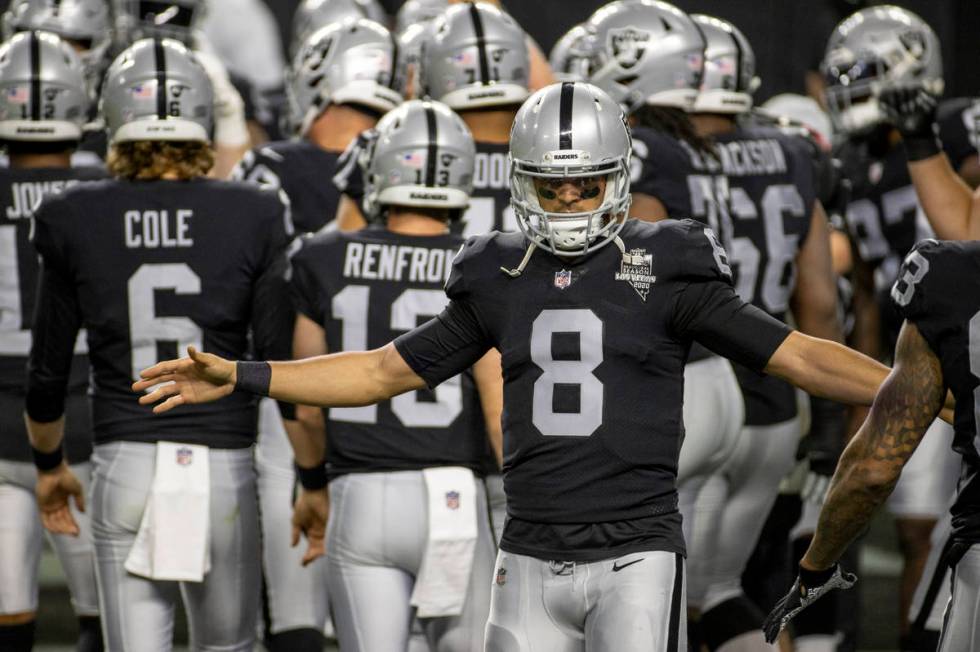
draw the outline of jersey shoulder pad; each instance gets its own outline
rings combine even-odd
[[[658,279],[695,280],[718,280],[732,284],[732,274],[727,254],[710,227],[691,219],[668,219],[653,223],[630,220],[620,234],[626,249],[624,256],[652,254],[653,270]]]
[[[222,206],[225,213],[231,213],[244,223],[260,224],[271,219],[281,222],[286,235],[291,237],[295,231],[292,221],[290,201],[285,192],[279,188],[232,180],[206,180],[210,185],[207,191],[214,196],[214,201],[217,205]]]
[[[496,285],[508,277],[503,270],[516,268],[522,260],[528,245],[527,241],[521,233],[502,233],[495,231],[471,237],[462,244],[453,261],[450,275],[446,285],[446,291],[450,299],[463,298]],[[541,251],[538,255],[548,255]]]
[[[891,298],[897,309],[904,318],[914,322],[925,317],[946,310],[944,306],[957,285],[957,279],[974,278],[977,264],[980,259],[980,243],[944,241],[928,239],[918,243],[905,258],[896,280],[891,289]]]

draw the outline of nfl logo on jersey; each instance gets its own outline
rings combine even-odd
[[[446,505],[448,509],[453,510],[457,510],[460,505],[460,496],[459,492],[455,491],[450,491],[445,493],[446,501]]]
[[[554,285],[557,289],[563,290],[569,287],[572,281],[572,272],[568,270],[563,270],[555,272]]]
[[[185,466],[190,465],[193,460],[193,450],[187,447],[182,447],[176,450],[176,461],[178,465]]]

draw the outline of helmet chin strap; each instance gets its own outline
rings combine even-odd
[[[512,278],[516,278],[520,276],[528,263],[529,263],[531,256],[538,246],[536,241],[532,241],[526,249],[524,257],[515,269],[508,269],[505,267],[501,267],[500,270]]]

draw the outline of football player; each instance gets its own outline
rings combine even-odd
[[[259,529],[252,449],[256,425],[255,403],[247,397],[235,397],[175,418],[160,420],[133,405],[132,371],[189,344],[242,357],[251,345],[258,355],[288,358],[288,309],[284,250],[292,230],[286,206],[275,193],[240,184],[204,178],[214,161],[210,145],[213,100],[208,74],[184,45],[169,39],[145,39],[123,52],[108,70],[101,101],[111,144],[108,166],[113,180],[81,184],[45,201],[35,215],[34,244],[42,260],[25,398],[28,430],[40,476],[36,494],[45,527],[58,534],[79,529],[67,505],[71,495],[79,506],[84,498],[76,477],[63,460],[64,403],[73,347],[80,327],[86,327],[92,367],[91,391],[95,440],[90,503],[104,637],[108,650],[170,649],[178,593],[187,610],[192,648],[250,650],[254,642],[260,595]]]
[[[899,131],[891,124],[877,96],[881,90],[919,85],[937,95],[944,84],[939,40],[934,31],[914,13],[892,6],[865,8],[841,22],[830,37],[822,67],[827,79],[826,99],[835,128],[842,139],[834,150],[853,188],[846,212],[846,220],[858,254],[854,275],[855,324],[852,339],[858,349],[875,357],[890,357],[901,321],[895,308],[887,300],[887,291],[895,279],[900,262],[916,242],[933,234],[912,184]],[[951,449],[943,444],[943,437],[952,437],[950,427],[938,422],[935,427],[946,434],[924,438],[924,444],[903,472],[902,480],[889,498],[889,509],[895,516],[900,545],[905,560],[900,595],[900,634],[906,634],[911,599],[929,552],[929,536],[937,519],[946,511],[956,483],[958,462]],[[964,156],[969,147],[954,144],[962,129],[940,134],[949,151]]]
[[[169,0],[162,2],[155,0],[115,0],[116,30],[119,38],[128,44],[138,39],[161,37],[179,40],[193,50],[198,60],[208,72],[214,96],[214,141],[215,163],[210,173],[213,178],[226,179],[234,167],[250,147],[251,139],[246,120],[245,103],[240,92],[235,86],[225,66],[217,56],[199,28],[201,17],[205,9],[205,0]]]
[[[705,190],[706,200],[718,207],[719,219],[729,221],[730,256],[739,297],[785,323],[791,313],[800,332],[834,341],[843,341],[837,313],[837,287],[831,259],[828,221],[816,193],[812,153],[802,138],[792,138],[777,130],[741,125],[738,120],[753,108],[752,92],[758,84],[751,45],[734,24],[699,14],[692,17],[706,39],[704,77],[690,117],[697,133],[713,143],[716,156],[695,158],[694,165],[703,176],[688,177],[689,187],[695,178]],[[745,403],[745,424],[728,459],[700,491],[693,515],[700,528],[690,543],[690,571],[689,602],[701,612],[701,631],[709,650],[767,650],[761,629],[764,614],[745,594],[740,579],[778,494],[781,479],[794,467],[801,429],[795,388],[781,380],[737,365],[735,369]],[[838,451],[844,445],[844,407],[816,397],[810,401],[810,437],[837,442]],[[829,476],[837,457],[833,456],[825,473]]]
[[[351,19],[366,18],[386,27],[388,26],[388,17],[378,0],[303,0],[296,9],[294,14],[290,44],[290,55],[295,56],[313,33],[324,27]]]
[[[895,354],[895,366],[879,392],[868,418],[846,449],[835,474],[812,542],[800,565],[796,583],[767,619],[766,629],[769,640],[802,610],[834,588],[847,589],[857,580],[852,574],[842,572],[837,562],[849,544],[863,532],[875,510],[883,504],[898,482],[900,473],[924,438],[937,436],[931,426],[943,404],[948,386],[956,399],[952,446],[962,461],[962,477],[951,509],[953,525],[948,551],[950,564],[955,568],[951,598],[937,649],[941,652],[976,649],[980,642],[976,616],[977,580],[980,564],[977,504],[977,466],[980,460],[977,444],[977,370],[972,356],[980,298],[977,269],[980,258],[980,246],[975,242],[962,243],[925,240],[909,254],[889,295],[904,319]]]
[[[336,407],[365,406],[410,391],[435,387],[470,367],[494,347],[501,351],[504,376],[504,467],[509,511],[493,580],[486,649],[631,649],[676,650],[686,648],[684,550],[675,480],[682,425],[683,368],[689,346],[695,338],[753,368],[780,375],[819,395],[868,404],[887,371],[883,366],[843,346],[798,333],[736,297],[725,253],[708,227],[692,221],[665,221],[657,225],[628,219],[630,136],[619,104],[593,85],[567,82],[546,87],[529,98],[518,113],[511,139],[513,201],[523,233],[493,233],[469,239],[455,259],[446,290],[451,302],[439,316],[382,347],[365,352],[344,352],[286,363],[235,362],[189,347],[192,358],[163,362],[144,371],[136,391],[157,387],[139,399],[159,413],[248,391],[302,404]]]
[[[38,271],[37,257],[29,241],[33,216],[42,198],[84,180],[104,178],[104,172],[94,167],[71,168],[71,153],[80,141],[89,105],[84,65],[68,44],[48,32],[22,32],[0,47],[0,134],[10,165],[0,169],[0,396],[0,506],[4,521],[0,536],[0,649],[20,652],[32,649],[38,596],[38,576],[42,545],[42,528],[33,490],[39,474],[34,469],[23,419],[25,370],[31,343],[30,333]],[[77,650],[102,650],[91,525],[87,514],[75,510],[78,532],[49,536],[66,576],[80,631]],[[82,487],[88,488],[92,444],[91,423],[86,396],[88,363],[84,354],[72,359],[67,402],[66,458]]]
[[[317,231],[335,217],[340,195],[329,180],[335,173],[339,155],[361,132],[374,126],[379,116],[396,106],[402,99],[393,88],[395,48],[388,30],[369,19],[349,19],[341,23],[333,23],[313,33],[297,54],[287,76],[287,95],[290,121],[295,139],[265,144],[248,152],[231,177],[287,193],[294,223],[300,233]],[[322,562],[305,569],[301,565],[302,552],[290,546],[288,506],[292,505],[296,479],[286,431],[273,401],[263,401],[260,406],[260,427],[256,454],[263,537],[263,565],[268,607],[266,646],[273,650],[321,649],[323,625],[327,616],[326,588],[322,575]],[[294,423],[286,423],[287,428],[299,427]]]
[[[326,544],[331,610],[340,645],[345,650],[405,650],[411,621],[415,611],[432,649],[481,651],[490,598],[489,587],[496,548],[482,476],[488,430],[499,452],[502,389],[499,355],[494,351],[465,373],[431,392],[409,393],[365,408],[332,408],[325,414],[331,515]],[[306,240],[292,258],[292,292],[298,313],[293,350],[297,358],[383,345],[398,334],[441,312],[447,301],[442,288],[463,238],[449,233],[449,222],[461,217],[471,193],[474,147],[469,131],[457,115],[440,103],[414,100],[385,115],[365,154],[366,210],[373,224],[358,232],[324,232]],[[297,406],[297,417],[316,435],[295,447],[303,479],[315,469],[322,479],[298,500],[297,512],[309,501],[327,507],[323,461],[323,413],[319,407]],[[432,604],[431,590],[445,568],[454,568],[454,579],[435,589],[455,594],[443,604]],[[439,540],[459,538],[450,548]]]

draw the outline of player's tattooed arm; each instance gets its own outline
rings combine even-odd
[[[915,450],[929,426],[943,407],[946,393],[939,361],[914,324],[905,322],[898,341],[895,367],[884,382],[867,419],[846,449],[837,468],[810,547],[801,563],[804,568],[819,570],[831,567],[866,526],[872,515],[892,491],[904,466]]]

